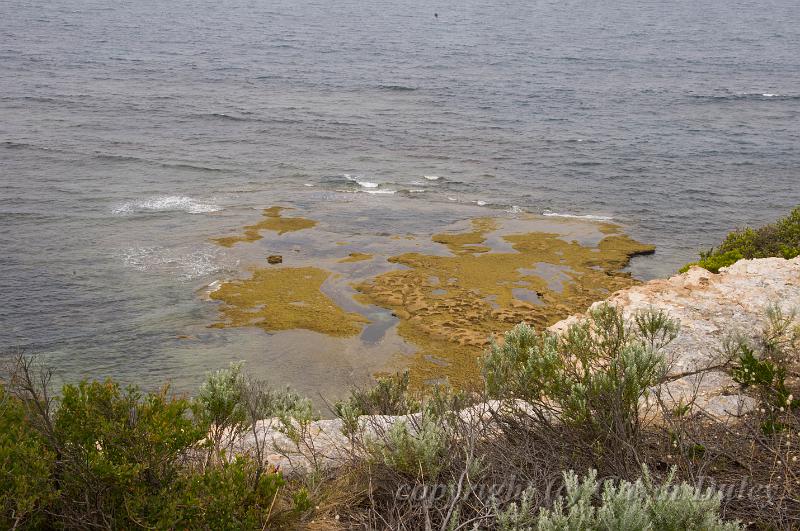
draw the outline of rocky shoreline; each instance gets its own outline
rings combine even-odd
[[[743,393],[728,373],[722,354],[722,343],[726,335],[737,333],[752,337],[766,324],[767,309],[775,303],[787,312],[800,307],[800,259],[767,258],[754,260],[743,260],[714,274],[698,267],[664,280],[656,280],[621,290],[592,306],[606,303],[616,306],[627,316],[650,307],[661,309],[680,322],[680,331],[676,339],[667,347],[666,354],[670,368],[665,382],[653,391],[650,397],[658,397],[666,403],[694,408],[714,418],[735,421],[736,417],[755,407],[755,400]],[[343,464],[349,449],[349,440],[343,433],[341,419],[314,421],[304,429],[308,439],[302,446],[288,438],[277,419],[266,419],[255,426],[255,432],[243,437],[236,446],[240,452],[246,452],[254,446],[256,437],[267,441],[267,461],[285,472],[306,469],[314,464],[333,467]],[[386,431],[395,423],[413,421],[414,415],[397,416],[366,416],[359,419],[360,435],[365,437]],[[501,402],[491,401],[473,406],[460,412],[461,417],[478,418],[490,423],[492,411],[501,406]],[[563,320],[549,328],[559,333],[585,316],[577,315]]]

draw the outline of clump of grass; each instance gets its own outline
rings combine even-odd
[[[718,273],[720,268],[729,266],[739,260],[744,259],[779,257],[790,259],[800,255],[800,207],[796,207],[789,215],[773,223],[756,229],[748,227],[731,232],[719,246],[701,254],[699,261],[688,264],[681,268],[680,272],[685,272],[692,266],[700,266],[714,273]]]

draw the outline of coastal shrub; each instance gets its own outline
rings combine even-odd
[[[358,425],[358,417],[365,415],[401,415],[418,411],[420,406],[419,402],[410,395],[409,388],[410,380],[408,371],[389,376],[377,378],[375,385],[365,389],[359,388],[351,389],[348,398],[335,404],[334,411],[343,422],[343,429],[346,434],[354,432]]]
[[[759,399],[764,416],[761,425],[762,431],[766,434],[772,434],[785,430],[784,416],[800,408],[800,398],[795,398],[787,385],[787,372],[792,362],[798,362],[790,354],[796,353],[798,332],[794,312],[785,315],[778,306],[771,306],[768,311],[768,323],[761,334],[758,349],[747,339],[740,335],[727,337],[723,348],[733,363],[731,371],[732,378],[746,390],[751,389]]]
[[[446,462],[447,438],[445,428],[441,423],[429,416],[424,416],[418,426],[411,427],[406,421],[397,422],[391,426],[384,438],[371,444],[371,452],[374,459],[404,475],[423,479],[434,480],[438,477]]]
[[[56,495],[51,477],[54,461],[54,455],[47,447],[45,442],[28,424],[24,407],[17,398],[7,393],[4,386],[0,384],[0,528],[8,529],[38,528],[45,519],[44,511]]]
[[[646,467],[635,482],[623,481],[616,483],[610,480],[598,482],[596,471],[592,470],[582,480],[572,471],[564,473],[565,494],[557,499],[551,508],[543,508],[535,519],[535,528],[541,531],[584,530],[674,530],[731,531],[741,529],[738,523],[721,521],[720,516],[721,495],[710,490],[703,491],[686,483],[673,484],[674,470],[661,485],[656,485]],[[524,520],[520,521],[522,513],[518,511],[514,527],[501,527],[507,530],[525,528]]]
[[[536,331],[531,327],[522,323],[506,333],[502,345],[494,341],[483,361],[483,373],[489,397],[505,399],[521,399],[526,405],[516,413],[531,418],[531,429],[551,429],[555,426],[564,427],[593,447],[597,458],[623,466],[631,465],[629,451],[635,451],[640,430],[640,402],[650,388],[661,380],[667,368],[661,349],[676,337],[679,326],[663,312],[655,310],[641,312],[627,322],[619,310],[609,305],[602,305],[590,311],[587,319],[573,324],[562,334]]]
[[[791,259],[800,255],[800,206],[792,210],[789,215],[771,224],[758,228],[746,228],[732,231],[718,247],[702,254],[699,261],[685,265],[680,271],[684,272],[693,265],[697,265],[715,273],[722,267],[728,266],[741,259],[748,259],[772,257],[780,257]]]
[[[62,390],[60,404],[53,417],[56,443],[63,457],[59,467],[59,488],[60,514],[67,519],[79,518],[82,522],[119,528],[149,521],[163,510],[166,494],[180,473],[185,452],[205,436],[205,431],[190,418],[190,403],[185,399],[170,397],[165,389],[157,393],[144,394],[134,387],[123,389],[112,381],[66,385]]]
[[[800,354],[800,322],[796,308],[786,312],[777,304],[770,304],[766,310],[767,323],[759,337],[761,346],[766,357],[775,359],[780,363],[788,364],[793,360],[798,362],[798,354]]]
[[[244,383],[244,377],[242,373],[241,364],[233,363],[229,367],[209,373],[200,388],[193,405],[193,412],[196,418],[202,425],[207,426],[210,445],[209,459],[222,458],[223,453],[234,439],[247,427],[247,412],[243,399]]]
[[[687,264],[678,271],[682,273],[686,272],[691,266],[699,266],[713,273],[718,273],[721,268],[727,267],[744,258],[744,256],[739,250],[734,250],[719,254],[713,253],[702,255],[700,261]]]
[[[279,489],[286,484],[282,477],[274,472],[260,474],[258,462],[245,457],[239,456],[218,467],[209,468],[201,474],[188,475],[176,484],[171,491],[170,511],[163,511],[156,527],[162,529],[204,529],[223,530],[264,529],[268,524],[275,505]]]
[[[197,403],[170,393],[166,387],[156,392],[143,392],[134,386],[123,387],[111,380],[63,386],[57,398],[50,394],[50,371],[38,368],[31,359],[19,356],[13,363],[0,388],[0,523],[4,528],[125,529],[144,527],[162,529],[263,529],[274,517],[277,495],[284,481],[281,475],[258,459],[244,456],[210,462],[203,458],[208,445],[209,421],[217,411],[217,419],[243,419],[237,408],[247,406],[244,395],[230,395],[230,382],[245,382],[244,377],[228,378],[237,370],[210,375],[210,380],[221,385],[204,388]],[[197,408],[199,403],[206,404],[207,409]]]

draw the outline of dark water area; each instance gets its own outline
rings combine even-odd
[[[257,219],[259,209],[275,204],[294,205],[304,216],[319,220],[334,240],[381,233],[417,234],[467,216],[508,211],[614,220],[636,238],[659,246],[656,255],[636,259],[631,271],[640,278],[665,277],[737,226],[770,222],[800,202],[800,3],[793,1],[697,1],[421,2],[406,0],[366,2],[142,1],[132,2],[3,0],[0,13],[0,345],[42,354],[68,378],[110,376],[155,385],[170,379],[178,389],[192,389],[205,371],[241,358],[273,380],[314,391],[330,378],[331,365],[309,362],[309,344],[290,335],[207,329],[217,310],[200,295],[205,285],[240,271],[242,257],[209,241]],[[337,367],[340,382],[360,364],[356,356]],[[178,336],[195,338],[188,346]]]

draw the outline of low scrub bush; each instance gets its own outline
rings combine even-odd
[[[728,266],[741,259],[748,259],[774,257],[779,257],[790,259],[800,255],[800,207],[797,207],[787,216],[771,224],[756,229],[746,228],[731,232],[722,243],[716,248],[701,254],[699,261],[685,265],[679,272],[685,272],[690,267],[696,265],[718,274],[720,268]]]
[[[143,527],[157,529],[259,529],[276,520],[275,513],[291,511],[291,501],[278,503],[278,492],[286,481],[260,458],[245,455],[225,457],[220,426],[241,433],[252,425],[252,416],[268,410],[287,412],[295,402],[282,393],[254,394],[263,408],[247,403],[253,390],[237,366],[211,375],[195,401],[169,394],[167,387],[157,392],[144,393],[134,386],[124,388],[112,381],[65,385],[57,398],[50,395],[50,372],[38,369],[30,359],[18,357],[0,388],[0,524],[3,528],[126,529]]]
[[[647,391],[662,379],[666,370],[664,357],[660,350],[677,336],[678,325],[662,312],[651,310],[637,314],[632,321],[626,321],[620,312],[612,306],[603,305],[589,312],[587,320],[572,325],[562,334],[539,332],[522,323],[506,334],[502,345],[494,342],[483,362],[483,371],[489,397],[519,399],[525,402],[524,408],[516,408],[516,418],[527,417],[535,429],[567,429],[590,447],[604,448],[604,452],[589,452],[616,470],[610,471],[622,475],[630,472],[629,467],[635,465],[635,452],[640,439],[640,404]],[[573,439],[575,449],[583,446]],[[605,466],[600,462],[593,462],[593,466]]]
[[[591,470],[582,480],[572,471],[564,473],[564,495],[556,499],[552,506],[543,508],[538,512],[532,511],[529,503],[530,495],[526,496],[520,505],[514,504],[498,514],[498,528],[504,531],[524,529],[536,529],[542,531],[581,530],[675,530],[732,531],[740,529],[739,523],[722,521],[719,517],[721,495],[710,490],[703,491],[685,483],[673,484],[674,471],[663,483],[656,485],[646,467],[640,478],[634,482],[597,481],[597,471]]]
[[[358,428],[358,417],[365,415],[401,415],[418,411],[421,403],[413,397],[409,389],[410,380],[408,371],[401,373],[378,378],[375,385],[367,389],[357,388],[351,389],[349,397],[345,400],[338,402],[334,405],[334,411],[338,417],[342,419],[345,433],[352,433]]]

